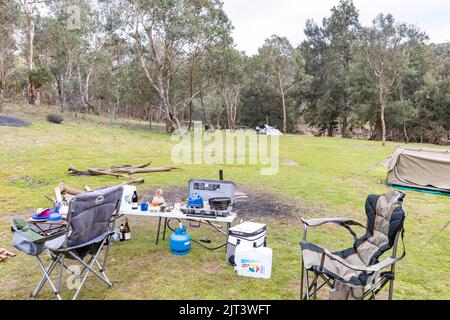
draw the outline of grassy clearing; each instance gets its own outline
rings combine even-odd
[[[65,173],[69,164],[82,168],[115,164],[138,164],[151,160],[154,166],[170,165],[171,142],[168,134],[151,132],[145,129],[146,123],[118,121],[131,126],[107,126],[107,120],[96,117],[77,117],[66,115],[64,125],[48,124],[42,110],[21,109],[16,106],[6,106],[7,115],[17,115],[34,124],[28,128],[0,127],[0,247],[10,247],[9,220],[12,214],[49,205],[42,195],[51,195],[55,185],[62,181],[75,187],[112,185],[118,181],[113,177],[69,177]],[[299,293],[300,260],[298,243],[302,232],[297,216],[286,220],[260,219],[268,223],[269,245],[274,249],[273,276],[268,282],[237,277],[226,263],[223,251],[210,252],[194,246],[191,255],[181,258],[170,255],[167,241],[158,246],[154,245],[156,221],[132,219],[133,241],[113,246],[109,274],[110,278],[118,284],[115,289],[107,289],[94,278],[89,279],[80,296],[85,299],[296,299]],[[365,174],[365,169],[388,156],[397,143],[390,143],[384,148],[377,142],[296,136],[283,136],[280,142],[280,156],[282,163],[278,175],[265,177],[260,175],[258,166],[238,165],[224,167],[226,178],[234,180],[239,185],[256,186],[266,192],[282,195],[302,204],[302,211],[296,214],[308,217],[331,216],[348,216],[364,222],[363,207],[367,193],[382,193],[389,189],[383,184],[385,169],[380,166]],[[449,230],[442,230],[430,245],[422,246],[447,223],[450,210],[450,197],[408,192],[404,205],[407,213],[406,230],[407,257],[398,266],[395,299],[450,299]],[[20,253],[17,257],[0,264],[0,299],[25,299],[39,278],[33,259]],[[179,172],[150,174],[146,176],[146,185],[138,187],[140,192],[149,192],[158,187],[185,186],[191,177],[216,178],[219,166],[203,166],[187,165]],[[334,249],[350,246],[351,240],[347,232],[328,227],[310,234],[311,239]],[[190,232],[195,239],[206,235],[218,244],[219,238],[205,228],[197,229],[190,228]],[[52,298],[48,290],[44,290],[42,298]]]

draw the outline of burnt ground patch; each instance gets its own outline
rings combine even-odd
[[[4,116],[0,116],[0,126],[22,127],[28,127],[32,124],[31,123],[24,121],[20,119],[9,117]]]
[[[297,200],[286,198],[252,186],[238,186],[236,191],[238,195],[245,194],[246,198],[239,198],[236,200],[234,208],[237,213],[239,218],[247,218],[245,219],[260,217],[275,218],[299,216],[304,213],[313,211]],[[176,202],[180,202],[182,198],[187,196],[187,189],[178,187],[169,187],[163,189],[163,195],[167,203],[171,206]],[[142,194],[140,200],[147,201],[151,201],[154,193],[147,193]]]

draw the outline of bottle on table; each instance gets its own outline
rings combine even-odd
[[[125,241],[124,225],[122,223],[119,230],[120,237],[119,240],[121,241]]]
[[[128,218],[125,218],[125,224],[123,232],[124,234],[124,241],[132,240],[131,239],[131,230],[128,223]]]
[[[136,191],[134,191],[132,198],[132,210],[137,210],[139,206],[139,201],[138,196]]]

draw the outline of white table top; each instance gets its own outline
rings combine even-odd
[[[139,209],[137,210],[120,210],[119,213],[121,215],[140,216],[145,217],[162,218],[175,219],[186,220],[201,221],[199,220],[208,221],[213,221],[221,223],[231,223],[237,218],[237,214],[233,212],[227,217],[210,217],[206,216],[204,217],[190,216],[185,214],[181,212],[174,213],[174,212],[146,211],[144,212]]]

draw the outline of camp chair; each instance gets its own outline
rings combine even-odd
[[[105,270],[111,238],[114,233],[115,224],[122,194],[122,186],[115,186],[82,193],[71,200],[67,216],[67,224],[63,231],[50,228],[46,233],[37,232],[36,227],[18,219],[13,219],[12,226],[14,230],[13,246],[20,250],[35,257],[40,268],[44,274],[31,296],[32,298],[37,297],[42,288],[47,281],[56,297],[61,300],[60,292],[63,270],[67,269],[81,281],[72,299],[76,299],[88,275],[92,272],[110,288],[112,284],[105,274]],[[52,259],[51,263],[46,269],[39,256],[46,248],[50,251]],[[75,272],[64,263],[67,258],[80,263],[83,268],[79,274]],[[60,265],[58,280],[56,286],[50,276],[58,264]],[[106,247],[102,264],[99,261],[99,255],[104,247]],[[87,262],[83,259],[90,256]],[[94,269],[95,265],[99,270]],[[44,229],[40,225],[40,230]]]
[[[398,191],[391,191],[383,195],[369,195],[365,206],[367,218],[367,227],[353,220],[338,218],[312,219],[302,219],[304,226],[303,239],[300,244],[302,255],[302,266],[300,298],[308,300],[312,297],[316,299],[318,290],[327,285],[331,288],[330,299],[342,300],[353,299],[376,299],[376,295],[389,283],[389,294],[388,299],[392,301],[395,276],[395,264],[406,256],[403,240],[405,214],[402,208],[402,202],[405,195]],[[306,241],[308,227],[318,227],[330,223],[336,224],[347,229],[354,238],[354,246],[345,250],[333,253],[326,249]],[[358,239],[350,226],[359,226],[366,229],[365,235]],[[397,258],[397,244],[401,235],[403,246],[403,255]],[[379,257],[392,248],[392,255],[379,262]],[[309,273],[314,274],[311,282]],[[320,285],[319,280],[323,281]]]

